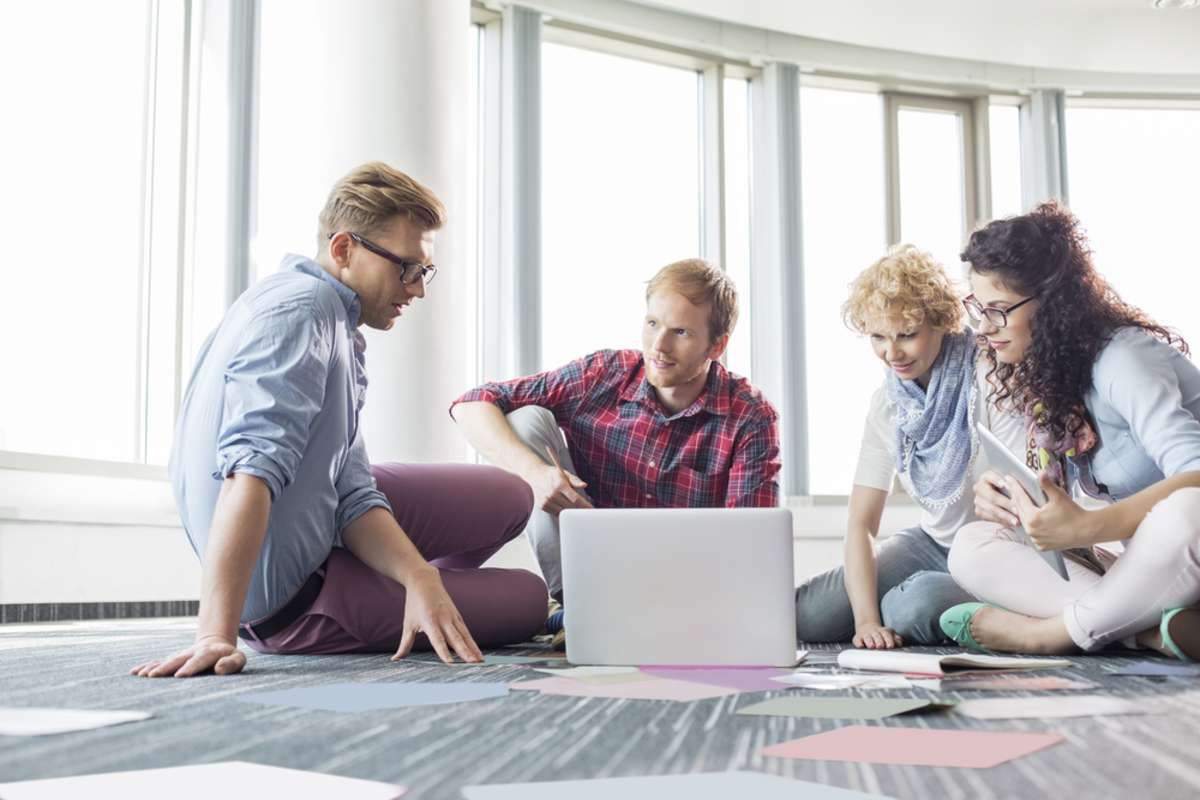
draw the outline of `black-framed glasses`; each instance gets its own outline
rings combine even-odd
[[[1018,302],[1006,309],[999,308],[992,306],[983,306],[974,295],[970,294],[962,301],[967,313],[968,317],[975,327],[986,319],[991,325],[997,328],[1006,328],[1008,324],[1008,315],[1015,311],[1022,306],[1036,298],[1036,294]]]
[[[411,285],[422,279],[426,286],[432,282],[437,272],[437,267],[433,265],[423,266],[416,262],[404,259],[354,232],[347,232],[350,238],[365,249],[379,256],[401,268],[401,282],[406,285]],[[331,232],[326,238],[332,239],[335,234]]]

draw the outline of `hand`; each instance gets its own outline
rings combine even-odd
[[[1042,507],[1037,507],[1019,482],[1011,477],[1005,478],[1007,487],[1014,501],[1021,525],[1039,550],[1060,550],[1090,544],[1086,535],[1089,512],[1080,506],[1044,472],[1039,475],[1039,483],[1048,500]]]
[[[1005,492],[1005,476],[991,470],[984,472],[974,486],[974,495],[975,513],[981,519],[1009,526],[1015,526],[1021,523],[1016,514],[1016,505]]]
[[[900,635],[878,623],[865,623],[857,625],[852,641],[853,646],[857,648],[876,649],[890,649],[904,646]]]
[[[526,479],[534,493],[534,506],[556,516],[563,510],[572,508],[587,509],[593,508],[592,504],[577,490],[586,488],[587,484],[578,477],[555,466],[544,465]]]
[[[443,586],[440,574],[436,568],[428,567],[405,582],[406,604],[402,638],[392,660],[396,661],[405,657],[410,653],[417,633],[424,633],[441,660],[448,664],[455,663],[450,647],[463,661],[481,662],[483,657],[455,605]]]
[[[142,677],[189,677],[204,673],[210,670],[217,675],[230,675],[240,672],[246,664],[246,656],[237,648],[236,639],[227,639],[220,636],[199,636],[192,646],[171,656],[164,661],[152,661],[141,663],[130,670],[130,674]]]

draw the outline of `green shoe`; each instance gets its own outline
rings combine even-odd
[[[1181,661],[1190,662],[1200,660],[1200,607],[1185,607],[1167,610],[1163,613],[1159,629],[1163,644]]]
[[[943,612],[939,619],[939,625],[944,634],[964,648],[975,652],[986,653],[992,652],[978,643],[971,634],[970,625],[972,619],[979,610],[989,604],[978,602],[969,602],[955,605]]]

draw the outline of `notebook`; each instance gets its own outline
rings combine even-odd
[[[963,673],[1066,668],[1072,665],[1067,659],[1053,658],[1010,657],[963,653],[945,655],[908,652],[901,650],[886,651],[859,649],[850,649],[839,653],[837,663],[840,668],[867,671],[896,672],[939,676]]]

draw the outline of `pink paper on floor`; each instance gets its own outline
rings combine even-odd
[[[772,691],[788,688],[784,685],[771,678],[789,674],[787,670],[769,667],[754,668],[734,667],[703,667],[643,666],[639,669],[646,674],[665,679],[683,681],[735,689],[744,692]]]
[[[1040,733],[942,730],[902,727],[846,726],[835,730],[769,746],[762,750],[763,755],[789,758],[911,765],[980,768],[988,768],[1060,743],[1064,737],[1054,733]]]
[[[681,701],[682,702],[714,698],[739,693],[735,689],[690,682],[664,679],[636,680],[625,683],[592,683],[564,678],[551,677],[542,679],[509,684],[511,690],[535,690],[547,694],[567,696]]]

